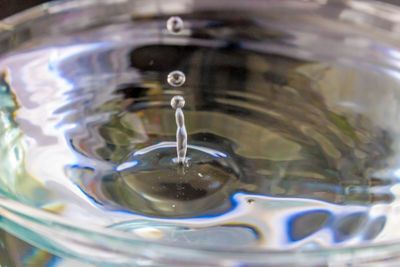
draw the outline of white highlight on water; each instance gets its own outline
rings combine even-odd
[[[167,148],[176,146],[176,142],[160,142],[160,143],[147,147],[144,148],[137,151],[132,155],[134,156],[138,156],[146,154],[158,149]],[[222,158],[226,158],[228,155],[224,153],[210,148],[192,145],[188,145],[187,147],[192,149],[197,150],[210,155],[213,157]],[[122,164],[123,165],[129,166],[125,163],[122,163],[120,168],[122,169],[123,168]],[[135,163],[131,163],[131,164],[128,165],[133,165]]]
[[[181,164],[185,163],[186,156],[187,150],[187,132],[185,126],[184,115],[182,109],[185,105],[185,101],[183,97],[181,96],[174,96],[171,100],[171,106],[176,110],[175,113],[175,118],[177,126],[176,139],[177,158],[177,162]]]

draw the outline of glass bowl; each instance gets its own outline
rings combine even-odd
[[[363,74],[364,83],[360,82],[347,93],[341,79],[344,74],[331,77],[329,86],[320,89],[329,97],[327,101],[329,107],[341,104],[343,108],[357,109],[385,131],[393,139],[390,158],[385,163],[383,171],[392,181],[397,179],[396,166],[397,136],[399,132],[399,118],[398,114],[400,99],[399,89],[400,29],[400,8],[373,1],[341,0],[222,0],[218,1],[202,0],[70,0],[52,2],[31,9],[3,20],[0,24],[0,65],[3,81],[9,79],[8,69],[23,68],[25,63],[6,61],[20,53],[33,53],[45,48],[50,43],[53,48],[82,44],[77,49],[87,49],[112,42],[119,44],[130,38],[133,42],[137,33],[143,42],[153,41],[185,45],[189,45],[195,40],[205,45],[222,42],[258,53],[267,53],[303,60],[366,70],[368,74]],[[75,217],[62,212],[53,191],[60,195],[71,188],[57,187],[57,183],[47,181],[39,185],[32,179],[28,178],[43,159],[38,155],[25,170],[19,167],[26,164],[23,154],[25,146],[32,145],[23,143],[12,146],[0,145],[2,156],[0,186],[0,225],[3,229],[28,242],[62,257],[74,258],[102,266],[328,266],[354,265],[361,266],[375,266],[379,264],[396,264],[400,255],[400,240],[396,236],[396,225],[399,221],[397,199],[398,186],[393,181],[388,189],[391,193],[391,203],[378,207],[391,216],[385,223],[384,238],[372,243],[339,245],[332,247],[303,247],[295,249],[285,249],[220,246],[162,241],[151,235],[144,237],[139,233],[126,232],[104,226],[88,213]],[[17,76],[11,72],[11,78],[17,91],[17,105],[12,98],[3,97],[0,103],[2,108],[0,135],[4,138],[14,138],[20,135],[19,128],[30,123],[22,120],[19,105],[36,104],[31,90],[42,90],[42,100],[46,98],[48,78],[43,70],[34,67],[39,63],[32,58],[31,72]],[[86,34],[85,30],[111,25],[121,25],[128,22],[132,23],[134,32],[111,35],[116,28],[106,27],[107,38],[94,34]],[[167,19],[171,16],[180,16],[186,26],[180,36],[165,34]],[[66,55],[59,55],[54,48],[48,57],[69,57],[74,51],[65,51]],[[35,85],[23,91],[25,77],[35,81]],[[75,56],[73,61],[83,65],[88,64],[85,60]],[[54,86],[70,88],[67,81],[63,80]],[[47,170],[56,172],[58,168],[50,163]],[[1,85],[2,94],[8,90],[6,83]],[[67,160],[60,151],[58,161]],[[42,129],[45,139],[50,130]],[[40,121],[40,114],[30,117]],[[28,131],[39,131],[30,125]],[[54,69],[49,59],[48,70]],[[107,62],[116,66],[121,62]],[[67,70],[74,72],[74,65]],[[182,210],[186,212],[189,208],[184,206]],[[170,54],[165,54],[167,62]]]

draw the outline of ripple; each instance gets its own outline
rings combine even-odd
[[[59,207],[53,210],[68,220],[79,220],[125,231],[144,238],[199,245],[282,249],[337,246],[376,242],[397,237],[393,231],[397,217],[394,210],[398,202],[397,151],[398,135],[394,130],[396,123],[384,122],[386,111],[391,115],[391,102],[377,108],[371,104],[381,99],[375,88],[390,91],[390,86],[367,87],[376,80],[373,72],[331,64],[313,62],[243,49],[223,40],[178,44],[176,39],[160,41],[160,32],[139,30],[124,23],[112,26],[115,32],[94,28],[82,38],[93,38],[98,41],[78,39],[72,44],[45,46],[8,55],[0,60],[1,66],[7,66],[9,73],[1,76],[0,151],[4,159],[0,165],[2,194],[39,208]],[[171,95],[183,95],[186,101],[185,110],[189,145],[187,166],[179,167],[176,163],[174,111],[169,106]],[[177,68],[185,74],[184,85],[173,89],[165,77]],[[212,37],[221,29],[216,25]],[[361,87],[351,81],[363,82]],[[397,97],[395,89],[390,96]],[[141,27],[150,22],[142,21]]]

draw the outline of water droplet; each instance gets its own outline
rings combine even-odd
[[[166,26],[169,32],[176,34],[183,30],[183,25],[184,27],[183,21],[180,17],[176,16],[171,16],[167,21]]]
[[[175,109],[179,108],[183,108],[185,104],[185,101],[183,97],[181,96],[174,96],[171,100],[171,107]]]
[[[173,71],[168,74],[167,80],[170,85],[174,87],[178,87],[182,86],[185,82],[186,78],[184,73],[180,71]]]

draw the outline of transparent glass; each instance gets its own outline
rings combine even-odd
[[[378,194],[375,212],[391,214],[385,225],[385,236],[373,243],[350,243],[342,246],[290,249],[275,247],[218,246],[209,243],[199,244],[159,241],[130,232],[120,232],[119,228],[130,227],[115,219],[116,227],[106,227],[94,217],[74,216],[67,212],[63,213],[57,204],[60,199],[72,199],[62,192],[70,189],[58,186],[57,181],[43,181],[29,178],[44,164],[38,153],[32,157],[29,166],[23,156],[26,146],[32,146],[29,140],[19,143],[15,141],[12,148],[3,143],[0,148],[2,154],[0,186],[0,227],[25,241],[47,250],[61,257],[68,257],[103,266],[302,266],[339,266],[344,265],[375,266],[379,263],[389,265],[397,262],[400,255],[400,242],[394,229],[398,223],[398,175],[398,153],[400,86],[400,9],[380,2],[350,0],[346,1],[314,0],[305,1],[291,0],[191,0],[71,0],[45,4],[3,20],[0,24],[1,75],[4,81],[8,80],[7,68],[24,67],[6,60],[18,53],[22,54],[42,49],[50,42],[53,48],[82,44],[81,49],[91,49],[94,40],[98,45],[111,43],[122,46],[128,41],[156,42],[166,44],[190,45],[194,43],[206,46],[226,44],[229,49],[238,47],[258,54],[267,53],[312,62],[343,66],[343,70],[326,81],[318,89],[325,99],[328,109],[339,106],[357,111],[385,133],[366,132],[381,139],[390,136],[390,156],[380,165],[382,176],[391,181],[378,189],[388,191]],[[23,120],[25,116],[37,121],[46,114],[46,108],[35,114],[25,114],[18,108],[31,105],[38,96],[45,105],[48,82],[54,82],[39,68],[41,63],[32,59],[31,71],[26,77],[35,83],[32,87],[20,76],[11,75],[18,98],[17,105],[12,98],[3,97],[0,103],[3,109],[0,134],[3,139],[17,140],[21,131],[34,132],[39,130]],[[341,196],[332,199],[329,194],[313,197],[336,203],[357,203],[364,200],[364,195],[357,194],[357,184],[353,182]],[[144,210],[146,216],[161,212],[167,217],[191,215],[192,207],[182,204],[178,215],[165,207],[162,200],[158,207]],[[181,16],[185,26],[180,34],[165,34],[167,19],[171,16]],[[247,144],[241,149],[251,157],[262,143],[246,139],[246,131],[235,136]],[[346,68],[365,70],[355,85],[346,84]],[[124,203],[125,199],[117,199],[112,207],[126,206],[135,211],[140,210],[142,202]],[[133,31],[113,35],[114,28],[105,26],[117,24],[123,26],[132,22]],[[89,64],[84,59],[71,57],[77,65],[69,66],[67,75],[82,65]],[[268,191],[269,195],[285,198],[304,196],[297,192],[281,196],[278,191]],[[124,136],[104,136],[123,148]],[[44,133],[42,142],[46,143],[46,136],[57,135],[46,127],[38,131]],[[148,185],[134,184],[133,188],[153,193]],[[85,30],[103,28],[107,29],[102,33],[85,34]],[[335,120],[346,134],[346,125],[339,115]],[[62,88],[70,86],[64,80],[50,85]],[[205,202],[200,202],[195,211],[203,215]],[[94,60],[95,70],[102,74],[103,65]],[[267,76],[277,84],[283,84],[279,76]],[[341,152],[325,145],[332,157]],[[320,74],[321,68],[304,70],[314,78],[313,71]],[[229,184],[232,178],[223,176],[219,184]],[[120,66],[121,62],[107,62],[108,66]],[[1,84],[2,93],[8,90],[6,84]],[[289,65],[279,65],[283,70],[293,67]],[[121,157],[119,150],[110,156]],[[170,51],[163,56],[168,63]],[[43,91],[37,96],[32,88]],[[57,170],[57,166],[48,166],[50,171]],[[353,134],[340,135],[347,145],[345,136]],[[386,149],[386,145],[372,150]],[[60,156],[57,160],[61,162],[66,159]],[[58,56],[56,51],[48,57]],[[49,63],[47,69],[55,69]],[[255,200],[247,199],[249,205]],[[202,76],[196,81],[201,84]],[[71,167],[66,173],[74,171]],[[376,180],[367,180],[371,184]],[[280,157],[275,154],[269,157]]]

